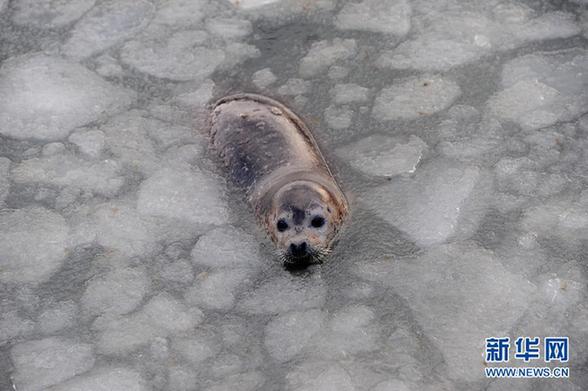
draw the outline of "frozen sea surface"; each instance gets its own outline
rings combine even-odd
[[[289,391],[584,390],[588,388],[588,6],[587,0],[135,0],[0,0],[0,390],[26,391]],[[308,121],[352,204],[351,219],[328,263],[294,274],[281,268],[241,194],[228,183],[206,141],[207,105],[219,96],[242,91],[262,93],[284,101]],[[570,341],[569,379],[493,380],[484,377],[484,338],[568,336]],[[542,359],[527,365],[546,366]]]

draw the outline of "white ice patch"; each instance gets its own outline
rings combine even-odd
[[[202,389],[205,391],[231,391],[235,390],[244,391],[254,391],[262,389],[265,382],[264,376],[258,372],[247,372],[245,373],[228,376],[219,383]]]
[[[220,64],[224,62],[226,56],[224,51],[218,48],[212,48],[205,46],[209,37],[205,31],[179,31],[169,35],[159,36],[165,31],[160,31],[156,34],[150,30],[150,34],[131,41],[124,45],[121,54],[122,61],[140,71],[156,77],[181,81],[194,80],[203,80],[210,76]]]
[[[113,355],[124,355],[148,343],[158,337],[167,337],[174,334],[189,331],[202,321],[203,315],[201,311],[195,308],[188,309],[181,303],[177,301],[167,294],[163,293],[151,299],[140,311],[129,316],[104,322],[100,321],[94,324],[95,328],[102,330],[97,343],[98,350],[103,353]]]
[[[389,381],[384,381],[379,383],[373,388],[369,391],[411,391],[411,388],[405,383],[399,380],[387,380]]]
[[[17,0],[15,3],[15,12],[13,16],[13,21],[19,25],[28,25],[40,28],[56,28],[63,27],[73,22],[78,19],[85,13],[94,6],[96,0]]]
[[[249,313],[258,314],[276,314],[294,310],[301,310],[321,307],[324,303],[326,299],[326,288],[320,276],[315,276],[303,279],[296,276],[285,276],[283,277],[277,277],[265,283],[251,292],[248,292],[243,300],[239,302],[239,309]]]
[[[49,391],[146,391],[150,390],[146,383],[136,371],[125,368],[100,368],[89,373],[78,376],[58,386],[49,389]]]
[[[157,12],[153,20],[153,24],[172,26],[180,29],[193,26],[198,26],[204,16],[204,11],[203,9],[207,2],[207,0],[156,0]]]
[[[525,231],[540,235],[543,237],[558,237],[559,239],[571,244],[578,244],[588,236],[588,191],[584,191],[578,199],[557,199],[527,208],[524,212],[521,226]]]
[[[27,391],[41,390],[60,383],[92,368],[95,360],[92,345],[81,343],[66,339],[54,337],[44,339],[25,342],[15,345],[11,350],[11,356],[16,372],[14,376],[14,381],[18,390]]]
[[[391,120],[410,120],[425,116],[429,116],[450,107],[453,103],[461,94],[461,90],[458,84],[451,80],[437,75],[423,75],[425,76],[412,77],[392,86],[384,88],[376,98],[372,114],[377,119],[382,121]]]
[[[517,123],[524,129],[537,129],[552,125],[559,121],[569,121],[578,117],[585,112],[588,105],[588,78],[584,75],[588,74],[588,54],[585,50],[575,49],[551,54],[532,54],[517,58],[505,64],[502,74],[502,90],[489,100],[489,110],[502,119]]]
[[[464,3],[451,1],[448,4],[431,9],[431,4],[426,2],[416,5],[413,23],[417,33],[413,39],[403,42],[392,50],[385,51],[376,62],[378,66],[399,69],[415,69],[427,71],[438,71],[445,70],[474,61],[493,52],[512,49],[534,41],[569,37],[578,34],[579,30],[574,15],[562,12],[553,12],[540,15],[525,5],[497,0]]]
[[[289,96],[302,95],[308,93],[311,88],[311,82],[296,78],[288,80],[285,84],[279,87],[277,91],[279,95],[291,95]]]
[[[481,118],[479,111],[473,107],[464,105],[456,105],[449,109],[447,113],[447,118],[443,120],[435,130],[435,135],[439,136],[440,140],[436,147],[437,151],[447,157],[464,161],[478,161],[482,158],[487,157],[492,157],[504,147],[503,142],[503,129],[498,120],[490,116],[485,116]]]
[[[44,334],[51,334],[74,325],[79,309],[75,302],[69,300],[67,301],[61,302],[43,311],[39,316],[37,326],[38,331]]]
[[[325,71],[336,62],[346,60],[356,55],[357,51],[357,45],[355,40],[351,39],[346,39],[335,38],[331,42],[326,40],[320,41],[313,43],[307,55],[303,57],[300,64],[299,71],[302,76],[307,78],[316,76]]]
[[[247,10],[265,6],[283,1],[284,0],[229,0],[233,5],[234,6],[241,9]]]
[[[190,128],[174,125],[151,117],[145,112],[137,110],[132,111],[114,117],[99,129],[105,134],[105,149],[112,153],[119,162],[148,176],[152,175],[169,162],[162,158],[160,150],[175,145],[201,143],[202,139]],[[173,153],[174,160],[179,154]]]
[[[224,224],[228,222],[228,207],[223,196],[224,190],[219,182],[209,175],[195,168],[185,167],[185,169],[172,169],[164,168],[158,171],[152,176],[142,183],[138,196],[137,208],[140,213],[152,216],[164,217],[172,219],[185,220],[203,226]]]
[[[3,345],[17,337],[26,336],[32,333],[36,324],[28,319],[24,319],[18,315],[17,310],[12,311],[5,311],[0,314],[0,344]]]
[[[353,113],[350,109],[343,107],[329,106],[325,111],[325,120],[331,129],[341,130],[348,128],[351,124],[353,117]]]
[[[121,167],[115,160],[85,161],[72,154],[65,152],[65,153],[24,160],[12,169],[12,178],[15,183],[38,183],[63,187],[68,187],[106,196],[114,196],[124,183],[124,177],[120,175]]]
[[[96,64],[95,71],[102,76],[107,78],[122,77],[124,73],[124,71],[117,59],[107,54],[103,54],[98,57],[94,60]]]
[[[172,346],[173,350],[177,352],[192,365],[196,366],[205,360],[215,356],[220,351],[221,347],[215,339],[215,337],[212,333],[204,331],[197,331],[195,335],[189,337],[174,339]]]
[[[290,360],[302,351],[307,345],[313,336],[320,332],[326,321],[326,315],[321,311],[316,309],[303,312],[291,312],[280,316],[274,319],[266,326],[265,333],[265,344],[266,348],[272,357],[280,362],[285,362]]]
[[[338,84],[331,90],[331,94],[336,104],[346,104],[351,103],[366,102],[368,99],[369,89],[356,84],[350,83],[348,84]]]
[[[379,216],[407,234],[421,246],[428,246],[444,242],[453,238],[465,239],[474,233],[486,210],[488,198],[491,188],[491,178],[488,173],[474,166],[467,166],[441,161],[437,161],[418,169],[415,178],[396,177],[389,183],[376,189],[366,196],[370,200],[369,204]]]
[[[77,131],[73,133],[69,136],[68,141],[74,144],[78,147],[79,151],[87,156],[92,158],[96,158],[100,156],[104,148],[105,142],[105,136],[103,132],[99,130],[88,130],[86,131]]]
[[[75,128],[96,120],[104,116],[125,109],[134,100],[134,93],[115,86],[105,81],[82,66],[68,62],[62,59],[36,54],[13,58],[5,62],[0,70],[0,123],[0,134],[19,139],[31,138],[45,140],[55,140],[65,137]]]
[[[273,73],[270,68],[264,68],[254,73],[252,77],[252,81],[255,86],[261,89],[265,89],[276,81],[277,77]]]
[[[300,365],[287,373],[286,377],[287,387],[287,391],[355,391],[356,389],[348,372],[339,365],[335,363],[325,362],[307,362]]]
[[[229,18],[211,18],[206,20],[206,29],[212,34],[229,40],[242,39],[248,36],[252,31],[252,27],[251,22],[245,19]]]
[[[360,30],[404,36],[410,29],[411,6],[407,0],[365,0],[359,3],[346,3],[340,13],[337,15],[335,23],[336,27],[343,30]]]
[[[347,161],[352,167],[368,175],[392,177],[396,175],[413,173],[422,157],[427,150],[427,146],[418,136],[411,136],[406,143],[401,139],[380,135],[373,135],[362,139],[359,141],[337,149],[336,154]]]
[[[64,44],[62,50],[66,56],[78,59],[85,58],[104,50],[134,35],[147,25],[154,12],[154,7],[150,2],[143,0],[111,0],[98,5],[83,17],[72,30],[71,36]]]
[[[444,355],[447,365],[448,374],[452,379],[475,380],[483,378],[484,361],[481,355],[484,339],[489,336],[506,335],[525,311],[535,294],[536,289],[531,283],[520,276],[508,272],[497,258],[490,252],[471,245],[441,245],[419,258],[405,258],[358,265],[358,273],[367,280],[378,281],[394,289],[396,293],[403,297],[409,305],[425,333]],[[481,349],[471,349],[477,345]]]
[[[87,282],[87,287],[81,299],[81,305],[85,316],[89,318],[96,316],[101,316],[110,317],[127,314],[136,308],[142,301],[144,297],[149,291],[150,283],[146,273],[140,268],[121,267],[111,270],[108,274],[94,278]]]
[[[244,283],[249,281],[249,271],[242,269],[222,269],[214,272],[204,272],[196,276],[193,286],[187,291],[185,296],[186,302],[192,304],[208,308],[222,310],[229,310],[234,306],[236,290]]]
[[[0,209],[3,205],[4,201],[8,195],[10,187],[9,176],[8,174],[11,161],[8,158],[0,157]]]
[[[192,261],[196,264],[212,267],[245,268],[256,268],[261,262],[261,258],[258,248],[258,241],[251,235],[237,228],[229,227],[221,227],[215,229],[200,237],[192,251]]]
[[[378,341],[380,333],[379,327],[375,322],[375,313],[370,307],[363,305],[352,305],[334,313],[326,326],[313,340],[307,350],[315,355],[327,358],[332,358],[336,357],[345,358],[351,355],[376,350],[379,346]]]
[[[39,283],[49,278],[61,265],[66,255],[66,242],[69,228],[62,216],[44,208],[35,206],[14,210],[7,210],[0,212],[0,281],[4,283],[17,282]]]

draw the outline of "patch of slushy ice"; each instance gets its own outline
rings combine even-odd
[[[203,80],[210,76],[220,64],[224,62],[226,56],[223,50],[216,48],[210,48],[205,45],[209,37],[205,31],[179,31],[166,36],[163,40],[160,35],[165,32],[161,31],[156,34],[150,30],[151,35],[132,40],[125,44],[121,53],[121,58],[123,62],[136,68],[140,71],[156,77],[182,81],[193,80]]]
[[[270,68],[264,68],[254,73],[252,77],[252,81],[255,86],[261,89],[265,89],[276,81],[277,77],[273,73]]]
[[[521,226],[526,232],[530,232],[543,237],[551,237],[555,236],[566,243],[573,244],[578,244],[587,237],[588,233],[588,191],[584,191],[579,197],[556,199],[527,208],[524,212]]]
[[[485,158],[494,159],[497,153],[504,147],[502,143],[504,130],[498,120],[492,117],[486,116],[482,117],[479,111],[473,107],[464,105],[458,105],[449,109],[446,117],[435,130],[435,136],[439,137],[439,141],[436,147],[437,151],[444,156],[462,161],[478,161]]]
[[[192,251],[192,261],[196,264],[208,266],[214,268],[220,267],[235,268],[256,268],[261,262],[261,258],[258,248],[258,241],[251,235],[239,229],[231,227],[221,227],[215,229],[200,237]]]
[[[219,383],[203,389],[205,391],[230,391],[234,390],[247,391],[255,391],[261,389],[267,379],[259,372],[247,372],[247,373],[232,375],[227,377]]]
[[[114,268],[105,275],[94,278],[89,281],[81,299],[81,305],[84,315],[91,318],[95,316],[101,316],[110,317],[127,314],[135,309],[142,301],[144,297],[149,291],[150,283],[146,274],[143,270],[138,268],[121,267],[119,268]]]
[[[51,57],[40,54],[34,54],[13,58],[5,62],[0,70],[0,134],[19,139],[55,140],[65,137],[75,128],[96,120],[106,115],[115,113],[124,109],[134,100],[134,93],[110,84],[80,65],[71,63],[59,58]]]
[[[410,173],[414,172],[423,155],[427,150],[427,146],[418,136],[410,136],[407,142],[403,142],[403,140],[378,134],[366,137],[359,141],[340,148],[336,152],[338,156],[347,160],[352,167],[366,174],[370,175],[391,177],[396,175]]]
[[[306,347],[313,337],[323,328],[326,321],[326,314],[317,309],[301,312],[291,312],[281,315],[273,320],[266,326],[265,333],[265,344],[266,348],[272,357],[280,362],[284,362],[288,361],[298,354]]]
[[[341,130],[348,128],[351,124],[353,117],[353,113],[350,109],[343,107],[329,106],[325,111],[325,120],[331,129]]]
[[[0,157],[0,208],[3,205],[4,201],[8,195],[10,189],[9,174],[9,170],[11,161],[8,158]]]
[[[472,346],[480,346],[489,335],[506,335],[528,306],[535,294],[537,288],[522,277],[506,270],[501,261],[490,252],[478,248],[471,244],[451,244],[433,248],[426,254],[420,257],[381,261],[376,263],[368,262],[357,266],[358,273],[368,280],[377,281],[392,288],[407,301],[413,310],[417,320],[425,333],[444,355],[450,377],[456,379],[474,380],[483,377],[483,360],[478,349],[472,349]]]
[[[201,231],[187,220],[162,219],[139,213],[132,202],[122,201],[114,201],[93,205],[87,205],[79,209],[72,217],[73,224],[69,242],[72,246],[98,244],[127,256],[147,255],[158,249],[159,243],[175,241],[189,238]]]
[[[238,308],[243,311],[255,314],[272,314],[281,313],[294,310],[301,310],[321,307],[324,303],[326,299],[326,288],[322,280],[317,277],[312,277],[305,279],[301,279],[295,276],[285,276],[272,279],[252,291],[247,293],[243,299],[238,303]]]
[[[324,40],[313,43],[306,56],[301,59],[299,70],[300,74],[306,78],[314,77],[325,71],[336,62],[346,60],[356,55],[357,51],[357,44],[355,40],[351,39],[344,39],[336,38],[331,41]]]
[[[389,87],[384,88],[376,98],[372,114],[376,119],[384,121],[405,119],[409,120],[431,115],[446,109],[451,106],[456,99],[461,95],[461,90],[458,84],[451,80],[437,75],[425,75],[423,76],[413,77]]]
[[[286,83],[278,88],[277,91],[280,95],[287,95],[292,96],[301,95],[305,94],[309,92],[311,88],[311,82],[296,78],[292,78],[294,79],[289,79]]]
[[[155,77],[180,81],[194,80],[199,81],[205,80],[218,68],[229,68],[249,58],[259,56],[260,52],[254,46],[241,42],[251,31],[251,24],[246,20],[239,19],[213,18],[207,20],[206,26],[200,24],[199,19],[203,16],[201,10],[205,2],[172,1],[174,2],[162,2],[149,26],[124,45],[121,51],[121,60],[140,71]],[[200,30],[205,26],[209,31]]]
[[[19,0],[15,2],[15,11],[13,17],[13,21],[19,25],[28,25],[40,28],[56,28],[63,27],[75,21],[94,6],[96,0]]]
[[[105,135],[102,131],[98,130],[89,130],[85,131],[77,131],[73,133],[69,136],[68,141],[77,146],[80,152],[87,156],[92,158],[96,158],[100,156],[104,148],[105,142]]]
[[[355,391],[356,389],[348,372],[339,365],[335,363],[327,362],[308,362],[298,366],[286,374],[287,390],[292,391],[329,391],[333,390],[342,391]]]
[[[37,329],[44,334],[51,334],[74,325],[79,309],[76,303],[70,300],[66,301],[60,302],[51,307],[44,310],[38,317]]]
[[[225,39],[241,39],[247,37],[252,31],[252,27],[251,22],[245,19],[229,18],[210,18],[206,20],[206,28],[210,33]]]
[[[143,182],[138,193],[137,209],[142,214],[173,219],[184,220],[203,226],[224,224],[228,222],[228,207],[223,197],[218,194],[224,194],[223,190],[218,181],[195,168],[186,167],[182,170],[165,168],[158,171],[152,176]]]
[[[115,117],[99,128],[105,135],[105,149],[114,155],[119,162],[148,176],[152,175],[163,168],[168,162],[162,155],[161,151],[172,146],[177,146],[187,144],[201,144],[203,140],[193,131],[187,127],[170,124],[152,117],[146,111],[132,110]],[[181,158],[181,154],[173,153],[172,158]]]
[[[229,0],[237,11],[245,15],[250,18],[268,20],[274,23],[286,23],[301,15],[308,17],[323,11],[332,11],[335,7],[337,3],[333,0],[317,0],[310,2],[305,2],[298,0]]]
[[[66,256],[66,244],[69,228],[62,216],[56,213],[41,207],[28,207],[23,209],[11,210],[6,210],[0,213],[0,279],[3,283],[16,282],[39,283],[49,278],[62,264]]]
[[[573,14],[558,12],[541,14],[522,4],[494,0],[463,3],[456,1],[449,1],[432,8],[430,1],[417,2],[414,6],[413,26],[418,31],[414,38],[402,43],[392,50],[384,51],[376,63],[379,67],[401,69],[415,69],[427,71],[440,71],[475,61],[484,56],[496,51],[512,49],[529,42],[568,37],[578,34],[579,30]]]
[[[62,51],[66,56],[78,59],[87,57],[104,50],[134,35],[146,26],[154,14],[154,7],[150,2],[143,0],[112,0],[98,5],[84,16],[72,29],[71,36],[62,47]]]
[[[141,378],[140,374],[133,370],[125,368],[101,368],[82,375],[80,375],[62,384],[49,389],[49,391],[140,391],[147,391],[150,389],[145,381]]]
[[[198,331],[195,336],[193,336],[175,339],[172,345],[172,349],[177,352],[192,365],[196,366],[206,359],[213,357],[220,351],[221,347],[215,339],[215,337],[212,333],[204,331]]]
[[[129,316],[110,320],[99,319],[93,326],[100,331],[97,343],[98,350],[103,353],[113,355],[123,355],[133,351],[159,337],[167,337],[179,333],[189,331],[202,321],[203,315],[201,311],[196,308],[187,308],[168,294],[162,293],[153,298],[140,310]]]
[[[284,0],[228,0],[236,7],[245,10],[253,9],[266,6],[272,4],[281,2]]]
[[[356,84],[351,83],[347,84],[338,84],[331,90],[331,94],[335,103],[337,104],[360,103],[366,102],[368,100],[369,88],[363,87]]]
[[[12,311],[4,311],[0,315],[0,344],[4,344],[17,337],[23,336],[27,336],[33,332],[36,324],[31,320],[20,317],[15,309]]]
[[[569,121],[576,118],[585,112],[588,105],[588,82],[585,76],[588,71],[588,54],[585,50],[574,49],[550,54],[545,53],[526,55],[507,62],[503,68],[502,77],[502,90],[492,97],[488,103],[490,111],[501,119],[517,123],[524,129],[537,129],[552,125],[559,121]]]
[[[337,357],[348,357],[353,354],[375,350],[378,346],[379,329],[374,323],[375,314],[368,306],[356,305],[348,307],[336,312],[330,318],[325,312],[315,309],[302,312],[294,311],[281,315],[274,319],[266,326],[265,335],[265,346],[273,358],[281,362],[289,361],[304,351],[305,356],[332,358]]]
[[[492,187],[492,180],[489,173],[475,166],[467,166],[450,162],[438,161],[422,167],[413,178],[396,177],[391,183],[381,186],[366,196],[370,205],[379,216],[407,234],[421,246],[428,246],[444,242],[453,238],[465,239],[473,234],[486,211],[488,203],[488,196]]]
[[[407,0],[365,0],[358,3],[346,3],[336,18],[335,24],[337,28],[344,30],[359,30],[390,34],[398,36],[404,36],[410,29],[411,6]]]
[[[187,291],[185,296],[186,302],[207,308],[216,309],[227,310],[232,308],[235,302],[235,292],[242,284],[248,281],[251,273],[247,270],[241,269],[223,269],[211,272],[204,272],[196,276],[193,286]]]
[[[120,175],[121,166],[115,160],[86,161],[66,152],[25,160],[12,169],[12,178],[15,183],[39,183],[47,185],[54,185],[60,187],[68,187],[106,196],[114,196],[124,183],[124,177]]]
[[[47,339],[29,341],[17,344],[11,350],[11,358],[16,370],[14,377],[14,382],[19,390],[28,391],[41,390],[60,383],[77,375],[87,371],[93,367],[95,360],[92,345],[56,337],[45,338]]]

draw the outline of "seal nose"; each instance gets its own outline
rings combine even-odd
[[[291,243],[289,247],[289,251],[292,256],[297,257],[302,257],[306,255],[307,255],[307,244],[304,240],[303,242],[297,243]]]

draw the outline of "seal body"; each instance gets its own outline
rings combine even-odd
[[[226,166],[231,181],[244,191],[259,221],[277,246],[280,258],[286,263],[301,265],[321,261],[331,250],[333,241],[348,213],[348,202],[334,178],[311,132],[301,119],[284,105],[270,98],[253,94],[239,94],[222,98],[216,103],[212,113],[210,133],[212,145]]]

